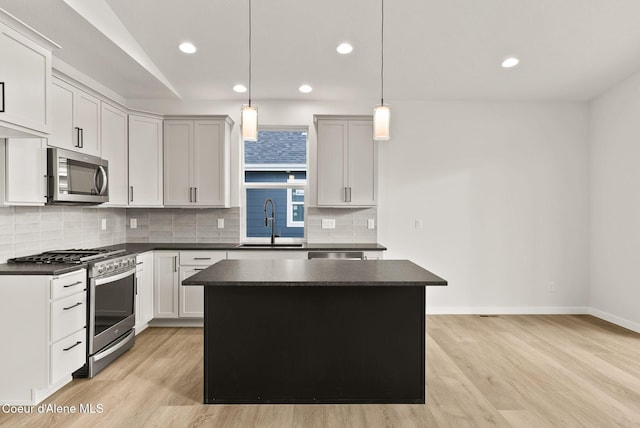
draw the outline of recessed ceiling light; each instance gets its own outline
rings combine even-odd
[[[180,52],[181,51],[184,53],[191,54],[195,53],[197,49],[196,48],[192,43],[188,42],[184,42],[179,45]]]
[[[337,46],[336,51],[339,53],[344,55],[347,54],[351,53],[353,51],[353,47],[351,44],[347,43],[341,43],[341,44]]]
[[[233,88],[234,91],[238,93],[244,93],[248,90],[247,89],[244,85],[240,84],[236,84]]]
[[[515,57],[507,57],[502,63],[502,67],[505,68],[510,68],[514,67],[519,64],[519,59]]]
[[[301,92],[304,93],[308,93],[312,92],[313,88],[311,86],[307,84],[303,84],[297,89]]]

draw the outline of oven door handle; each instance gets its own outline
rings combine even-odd
[[[95,281],[95,285],[98,286],[113,282],[127,277],[131,275],[135,275],[135,268],[134,268],[121,273],[116,275],[112,275],[104,277],[96,278]]]

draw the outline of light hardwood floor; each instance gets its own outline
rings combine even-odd
[[[224,427],[491,427],[640,427],[640,335],[589,316],[428,316],[427,323],[427,405],[202,405],[202,330],[198,328],[150,328],[138,336],[135,347],[92,380],[75,380],[44,402],[77,407],[81,403],[101,404],[105,409],[101,414],[15,415],[0,414],[0,426],[69,427],[180,427],[201,426]]]

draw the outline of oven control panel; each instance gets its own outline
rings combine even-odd
[[[92,277],[96,277],[108,275],[135,268],[136,262],[135,255],[126,255],[118,257],[95,262],[91,270]]]

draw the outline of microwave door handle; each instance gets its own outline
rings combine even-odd
[[[108,178],[107,173],[104,167],[102,166],[98,166],[98,168],[95,173],[94,178],[94,182],[98,195],[103,195],[107,188],[108,182]],[[99,175],[103,176],[102,177],[102,184],[100,187]]]

